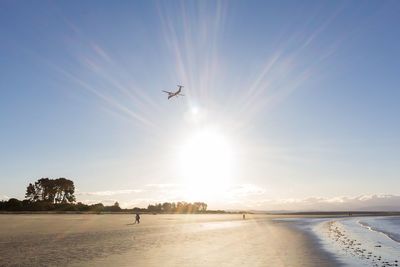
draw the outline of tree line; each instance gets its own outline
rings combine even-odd
[[[174,203],[176,202],[168,203],[170,202],[166,202],[164,203],[160,203],[152,205],[148,205],[148,209],[147,207],[148,212],[163,213],[205,213],[207,210],[207,204],[202,202],[186,203],[188,202],[180,202]]]
[[[11,198],[6,201],[0,201],[0,211],[4,211],[11,212],[18,211],[25,212],[23,211],[31,212],[29,211],[53,212],[92,212],[96,213],[105,212],[119,212],[124,210],[119,207],[118,202],[110,206],[106,206],[101,203],[94,204],[90,205],[79,202],[77,203],[53,203],[46,201],[39,201],[33,202],[27,199],[21,201],[15,198]]]
[[[6,201],[0,201],[0,211],[56,211],[65,212],[63,211],[78,212],[93,212],[97,213],[106,212],[130,212],[153,213],[224,213],[224,211],[211,211],[207,210],[207,204],[203,202],[196,202],[192,203],[184,202],[167,202],[150,205],[146,208],[142,208],[136,207],[132,209],[122,209],[117,201],[112,206],[106,206],[102,203],[98,203],[89,205],[80,202],[76,203],[75,190],[74,182],[66,178],[59,178],[55,179],[47,178],[40,178],[36,182],[31,183],[27,186],[24,200],[19,200],[15,198],[11,198]]]

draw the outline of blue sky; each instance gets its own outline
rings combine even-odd
[[[397,1],[304,1],[300,4],[296,1],[118,1],[86,1],[81,3],[64,1],[3,1],[0,5],[0,172],[0,197],[23,197],[26,184],[42,177],[67,177],[73,179],[78,190],[78,199],[88,202],[118,200],[126,206],[145,205],[152,201],[191,200],[184,184],[204,184],[209,187],[219,178],[190,178],[182,176],[179,152],[191,138],[211,128],[218,133],[216,140],[223,140],[222,148],[228,147],[234,162],[229,170],[222,197],[209,196],[199,189],[197,197],[206,199],[212,207],[227,208],[242,205],[253,208],[279,208],[270,203],[292,203],[287,208],[301,208],[295,204],[311,197],[321,199],[352,198],[362,195],[399,195],[400,149],[399,99],[400,34],[398,30],[400,5]],[[176,84],[184,84],[185,97],[167,101],[161,90],[174,90]],[[201,158],[204,169],[212,170],[213,166],[207,166],[208,159]],[[221,152],[207,147],[210,157]]]

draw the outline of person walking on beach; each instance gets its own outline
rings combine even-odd
[[[140,224],[140,216],[137,212],[136,214],[135,221],[135,225],[136,223]]]
[[[243,214],[243,220],[245,220],[245,214]]]

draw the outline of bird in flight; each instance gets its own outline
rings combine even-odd
[[[181,91],[182,87],[185,87],[181,85],[176,85],[178,86],[178,90],[176,92],[164,91],[164,90],[162,91],[168,94],[168,99],[172,98],[173,97],[183,96],[185,95],[181,94]]]

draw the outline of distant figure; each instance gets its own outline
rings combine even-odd
[[[135,221],[135,225],[136,223],[140,224],[140,216],[137,212],[136,214]]]
[[[245,214],[243,214],[243,220],[245,220]]]

